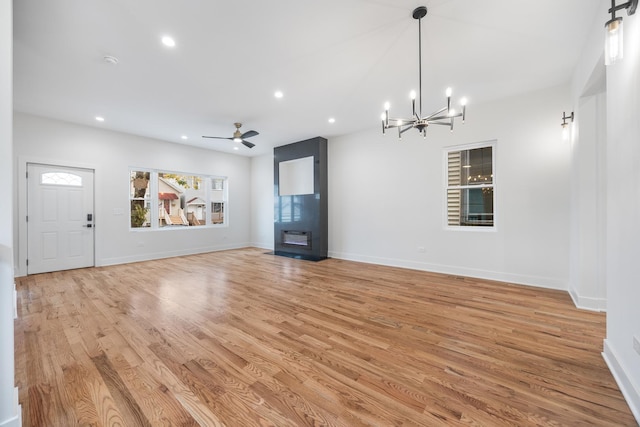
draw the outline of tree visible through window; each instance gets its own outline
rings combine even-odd
[[[130,171],[130,214],[131,222],[130,224],[132,228],[150,227],[150,193],[149,189],[150,175],[150,171]]]
[[[494,182],[493,159],[493,144],[475,148],[451,150],[447,152],[447,187],[446,191],[447,221],[447,226],[471,226],[494,227]]]

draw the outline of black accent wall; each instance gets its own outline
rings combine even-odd
[[[327,259],[328,247],[327,146],[327,139],[320,137],[302,141],[274,148],[274,204],[275,210],[274,233],[274,254],[312,260]],[[313,156],[313,194],[307,194],[280,196],[280,162],[305,158]]]

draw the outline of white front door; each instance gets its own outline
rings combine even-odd
[[[94,186],[93,181],[94,175],[92,170],[37,164],[27,164],[27,222],[28,246],[27,273],[32,274],[94,266],[94,226],[93,209],[94,203],[93,192]]]

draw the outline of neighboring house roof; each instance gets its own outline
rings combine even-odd
[[[184,192],[184,188],[183,188],[178,184],[172,180],[170,179],[166,179],[162,177],[158,177],[159,181],[160,181],[166,184],[175,190],[179,193],[183,193]]]
[[[195,197],[187,201],[187,205],[204,205],[206,204],[204,200],[198,197]]]
[[[174,193],[159,193],[159,199],[162,200],[177,200],[178,198],[178,196]]]

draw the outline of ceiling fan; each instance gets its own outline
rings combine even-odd
[[[232,137],[203,136],[203,138],[224,139],[231,140],[235,142],[239,142],[249,148],[252,148],[256,145],[244,139],[255,136],[259,134],[256,130],[250,130],[241,134],[240,129],[243,123],[234,123],[236,129]]]

